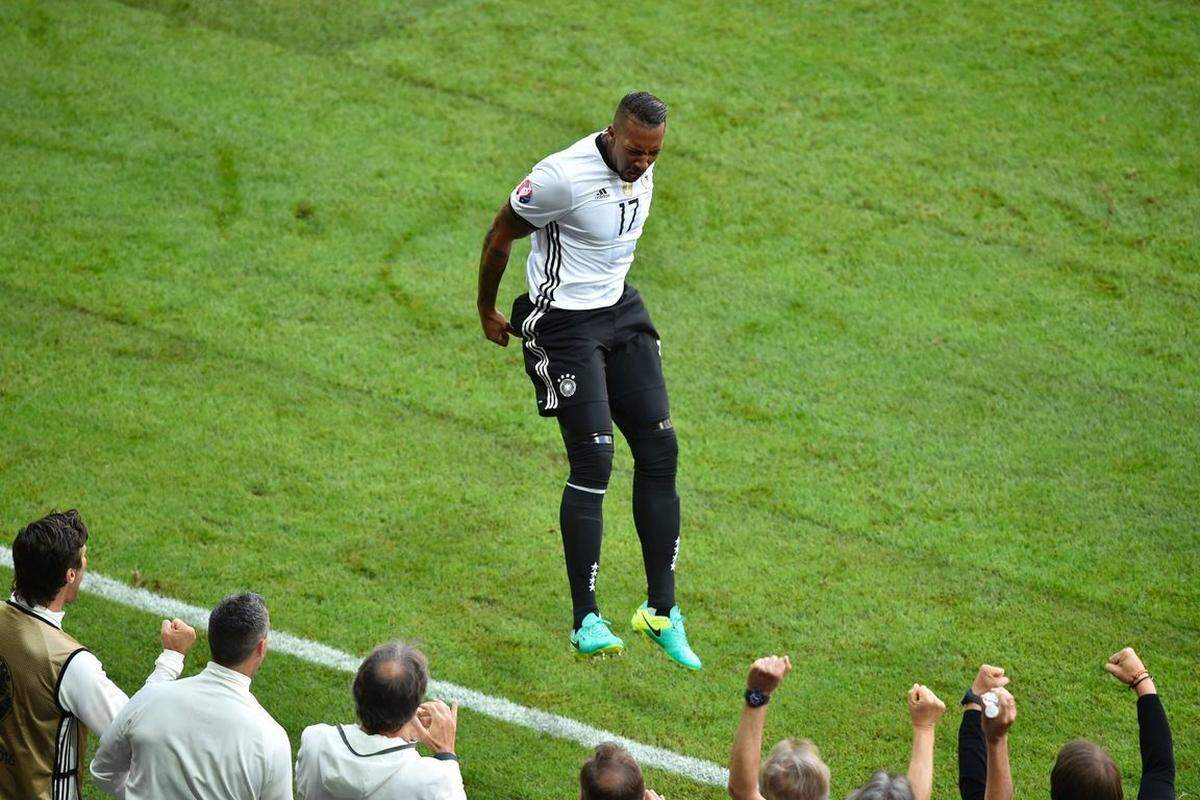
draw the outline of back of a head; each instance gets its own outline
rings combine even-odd
[[[1120,771],[1106,751],[1098,745],[1086,740],[1074,740],[1064,745],[1060,750],[1051,774],[1051,800],[1123,800],[1123,789]]]
[[[413,717],[426,692],[428,680],[427,658],[416,647],[400,642],[389,642],[379,646],[364,659],[355,676],[352,689],[358,718],[364,731],[369,734],[387,734],[399,729]]]
[[[580,774],[581,800],[642,800],[645,789],[643,777],[639,765],[625,749],[615,743],[607,742],[597,746],[593,754],[583,765]]]
[[[759,777],[759,789],[765,800],[828,800],[830,788],[830,770],[820,757],[817,747],[810,740],[785,739],[778,743],[761,766]]]
[[[12,589],[16,595],[27,603],[44,606],[50,603],[66,583],[66,570],[82,567],[82,551],[88,537],[88,531],[77,511],[73,509],[65,512],[53,512],[42,518],[29,524],[18,533],[13,543],[12,552],[14,573]]]
[[[233,668],[246,662],[269,631],[269,615],[263,598],[255,593],[248,592],[226,597],[209,613],[208,636],[212,660],[221,666]]]
[[[868,781],[849,795],[847,800],[915,800],[910,783],[905,776],[892,774],[881,770],[874,773]]]

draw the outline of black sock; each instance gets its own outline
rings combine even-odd
[[[677,445],[673,429],[667,428],[640,434],[635,445],[635,472],[633,484],[633,516],[641,544],[647,581],[648,606],[665,617],[675,604],[675,566],[678,555],[680,528],[680,502],[676,489]]]
[[[560,509],[560,522],[567,572],[571,591],[574,617],[573,628],[577,630],[588,613],[598,613],[595,595],[595,585],[598,572],[603,528],[602,504],[604,496],[567,485],[564,489]]]

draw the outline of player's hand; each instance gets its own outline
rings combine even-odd
[[[1103,667],[1117,679],[1128,685],[1146,672],[1144,665],[1140,658],[1131,647],[1126,647],[1111,656]]]
[[[921,727],[934,728],[945,712],[947,706],[927,687],[920,684],[913,684],[907,695],[907,702],[911,720],[914,728]]]
[[[507,347],[509,341],[509,335],[516,333],[515,329],[510,325],[506,317],[500,312],[494,308],[480,309],[479,313],[484,334],[487,339],[498,345]]]
[[[178,652],[182,655],[186,655],[194,643],[197,637],[196,630],[180,619],[169,620],[162,620],[160,631],[161,640],[164,649]]]
[[[454,753],[457,727],[458,703],[448,706],[442,701],[436,700],[421,704],[411,723],[419,741],[435,753]],[[428,723],[423,721],[422,716],[427,719]]]
[[[982,664],[971,686],[971,692],[980,697],[989,690],[1004,687],[1009,683],[1009,678],[1005,675],[1005,671],[1002,667]]]
[[[985,714],[981,715],[981,724],[985,737],[990,741],[998,741],[1006,737],[1009,730],[1016,718],[1017,712],[1015,700],[1011,693],[1001,687],[989,689],[997,696],[998,701],[999,713],[995,718],[988,718]]]
[[[665,800],[663,797],[653,790],[646,788],[648,789],[644,789],[643,800]]]
[[[758,658],[751,666],[747,682],[747,687],[769,695],[779,685],[782,680],[791,670],[790,658],[786,656],[773,656]]]

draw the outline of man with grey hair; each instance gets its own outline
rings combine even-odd
[[[772,694],[792,668],[789,656],[771,656],[757,659],[750,668],[742,715],[732,750],[727,789],[732,800],[829,800],[830,772],[813,743],[807,740],[786,739],[777,744],[760,768],[760,757],[767,704]],[[932,788],[934,729],[945,711],[945,705],[924,685],[914,684],[907,694],[908,711],[913,728],[913,745],[907,777],[878,772],[851,796],[851,800],[929,800]]]
[[[304,729],[296,763],[297,793],[302,800],[386,800],[404,798],[414,800],[465,800],[465,792],[455,749],[458,706],[437,701],[423,702],[429,679],[426,658],[418,648],[398,641],[379,645],[361,664],[351,685],[359,724],[317,724]],[[428,748],[432,755],[424,758],[415,750],[418,742]]]
[[[106,731],[90,767],[95,784],[108,794],[128,800],[186,798],[221,800],[292,800],[290,744],[286,733],[250,694],[251,680],[265,658],[270,621],[263,598],[252,592],[225,597],[210,613],[208,631],[212,660],[199,675],[169,683],[149,685],[130,700]]]

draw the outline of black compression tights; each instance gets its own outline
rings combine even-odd
[[[674,604],[674,569],[679,547],[680,512],[675,483],[678,447],[666,408],[665,397],[641,397],[613,409],[613,414],[634,455],[633,514],[642,549],[647,581],[648,606],[665,615]],[[564,409],[558,416],[571,470],[562,495],[560,521],[576,629],[588,613],[597,612],[595,592],[603,530],[603,500],[611,472],[613,452],[612,431],[607,408],[600,404]]]

